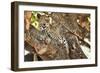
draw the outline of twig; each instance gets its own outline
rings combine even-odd
[[[83,42],[84,44],[85,42],[85,45],[89,48],[90,48],[90,44],[85,41],[83,41],[85,40],[81,38],[83,37],[81,37],[77,34],[71,31],[65,26],[64,26],[68,31],[79,38],[79,40]]]

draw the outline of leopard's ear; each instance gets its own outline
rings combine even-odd
[[[49,23],[52,24],[52,17],[49,17]]]
[[[39,18],[43,15],[40,14],[37,14],[38,19],[41,19]]]

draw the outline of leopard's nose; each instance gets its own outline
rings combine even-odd
[[[43,24],[44,28],[46,25],[47,24]]]
[[[43,28],[46,28],[46,24],[43,24]]]

